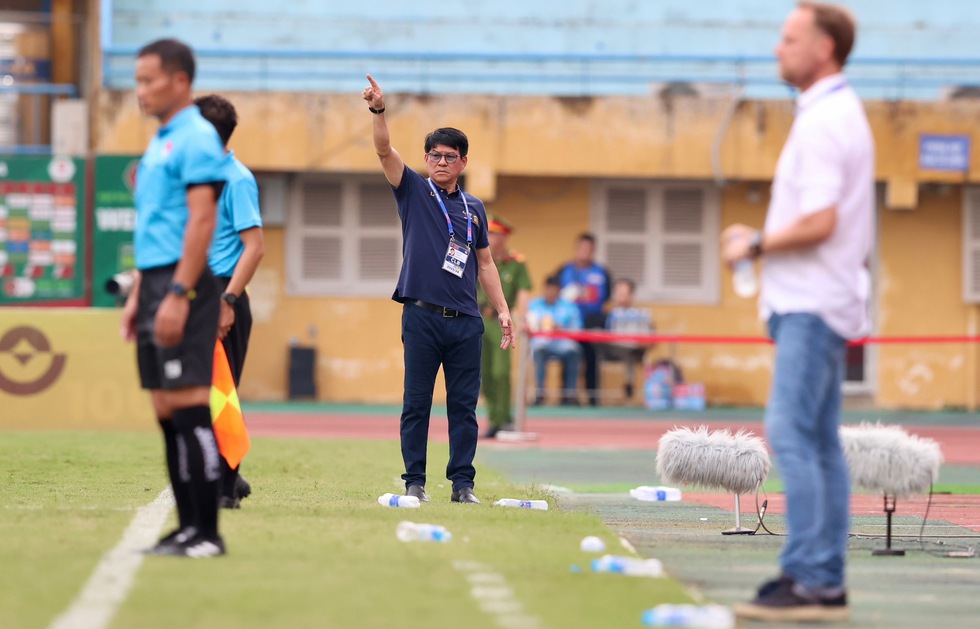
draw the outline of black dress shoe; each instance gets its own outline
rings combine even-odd
[[[473,488],[469,487],[465,487],[453,491],[451,497],[451,502],[461,503],[480,504],[479,500],[474,493]]]
[[[500,431],[500,427],[495,426],[491,425],[481,437],[485,439],[492,439],[496,438],[497,433]]]
[[[418,498],[420,502],[428,502],[430,497],[425,493],[424,486],[420,485],[410,485],[406,491],[406,495],[411,496]]]

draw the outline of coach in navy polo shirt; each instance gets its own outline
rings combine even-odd
[[[510,315],[489,247],[486,212],[482,201],[460,190],[458,179],[467,162],[468,140],[460,130],[441,127],[427,136],[424,145],[428,180],[406,166],[400,154],[391,147],[382,90],[370,75],[366,75],[370,85],[361,93],[373,116],[373,141],[385,175],[394,191],[403,233],[403,265],[393,299],[404,304],[402,318],[405,370],[405,386],[401,426],[401,446],[406,471],[402,476],[408,494],[428,502],[425,490],[427,440],[434,385],[440,364],[446,379],[450,448],[447,477],[452,483],[452,502],[480,503],[474,493],[475,470],[473,465],[478,435],[476,407],[479,396],[483,324],[476,297],[478,279],[497,312],[502,331],[501,350],[517,345]]]

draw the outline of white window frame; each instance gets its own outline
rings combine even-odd
[[[289,194],[289,209],[286,224],[286,294],[297,296],[337,296],[390,297],[395,288],[402,263],[402,231],[395,200],[392,194],[390,224],[385,226],[363,226],[359,224],[359,190],[363,184],[372,184],[389,187],[382,176],[303,174],[292,178]],[[302,277],[303,259],[303,238],[312,234],[341,237],[341,277],[337,279],[311,279]],[[303,185],[311,181],[323,183],[336,183],[341,185],[341,220],[339,226],[309,226],[304,224]],[[361,240],[366,237],[392,237],[398,260],[398,264],[393,276],[382,279],[361,279],[358,274]]]
[[[975,239],[971,236],[975,231],[980,233],[980,187],[974,186],[964,186],[963,191],[962,226],[962,297],[964,302],[970,304],[980,303],[980,278],[974,273],[973,256],[980,255],[980,235]],[[976,269],[979,274],[980,269]]]
[[[697,181],[688,182],[636,180],[596,180],[591,187],[591,226],[597,240],[597,260],[607,260],[606,254],[611,242],[644,243],[646,247],[644,278],[637,281],[636,300],[641,301],[680,304],[720,304],[720,254],[719,247],[721,212],[721,196],[716,186],[709,182]],[[663,201],[665,192],[673,189],[699,189],[703,194],[704,211],[702,231],[699,236],[665,234],[663,230]],[[692,288],[665,287],[661,281],[662,247],[672,242],[697,242],[702,245],[701,262],[702,274],[700,287]],[[622,233],[611,234],[606,227],[608,192],[614,190],[643,190],[646,194],[646,232],[626,234]],[[611,269],[614,281],[618,275]]]

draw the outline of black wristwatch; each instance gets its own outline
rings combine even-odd
[[[749,251],[750,255],[753,259],[761,256],[763,252],[762,247],[762,243],[763,235],[761,231],[757,231],[750,240],[749,245]]]
[[[169,292],[179,297],[184,297],[192,301],[196,296],[196,291],[193,289],[189,289],[179,282],[172,282],[168,289]]]
[[[236,302],[237,302],[238,296],[233,293],[229,292],[224,292],[221,296],[221,300],[222,300],[231,306],[235,306]]]

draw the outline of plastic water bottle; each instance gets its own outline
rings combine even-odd
[[[680,605],[663,604],[643,612],[641,619],[644,625],[650,627],[695,627],[707,629],[730,629],[735,627],[735,619],[733,611],[727,607],[719,605],[700,606],[684,604]]]
[[[542,510],[547,511],[549,506],[546,500],[522,500],[506,498],[507,499],[501,499],[493,503],[496,506],[521,508],[525,509]]]
[[[635,557],[624,557],[617,555],[604,555],[592,561],[592,572],[610,572],[614,574],[623,574],[633,577],[662,577],[664,573],[664,566],[659,559],[639,559]]]
[[[604,552],[606,548],[606,544],[601,538],[594,536],[586,536],[580,543],[580,549],[584,552],[599,553]]]
[[[744,298],[750,298],[756,295],[758,291],[758,281],[756,276],[754,264],[751,259],[746,258],[736,262],[733,269],[733,286],[735,294],[739,297]]]
[[[409,508],[420,508],[420,499],[414,496],[401,495],[390,493],[386,493],[378,498],[378,503],[383,506]]]
[[[441,525],[427,524],[419,524],[408,521],[401,521],[396,528],[396,537],[403,542],[421,541],[438,542],[447,542],[451,540],[452,534]]]
[[[637,500],[644,501],[658,502],[667,501],[680,501],[682,498],[682,492],[676,488],[661,486],[640,486],[629,491],[630,496]]]

